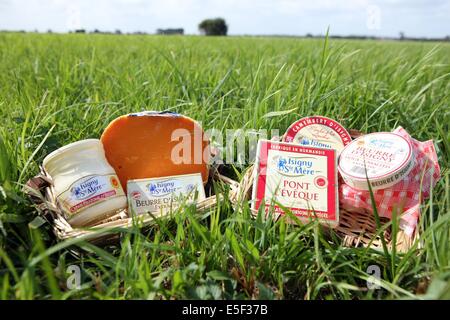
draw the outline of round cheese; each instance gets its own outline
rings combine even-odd
[[[166,112],[157,112],[147,111],[147,112],[128,114],[113,120],[104,131],[101,137],[107,160],[116,171],[122,186],[126,190],[128,180],[161,177],[185,174],[200,173],[205,184],[208,180],[209,142],[199,124],[190,118],[178,114]]]
[[[310,147],[314,147],[332,149],[336,149],[338,154],[339,154],[345,146],[351,142],[351,136],[343,126],[334,120],[320,116],[312,116],[303,118],[293,123],[287,130],[283,138],[283,142],[295,143]]]
[[[414,164],[414,158],[411,144],[403,137],[394,133],[383,132],[364,135],[358,138],[345,147],[340,156],[338,169],[346,184],[356,189],[365,190],[369,189],[367,177],[373,190],[383,189],[391,186],[397,183],[407,176]]]

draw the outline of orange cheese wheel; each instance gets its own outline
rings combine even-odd
[[[209,142],[205,137],[204,133],[198,123],[187,117],[173,113],[148,111],[146,112],[124,115],[112,121],[102,134],[101,138],[105,151],[106,158],[115,170],[121,182],[122,187],[126,190],[128,180],[197,173],[201,173],[204,184],[208,178]]]

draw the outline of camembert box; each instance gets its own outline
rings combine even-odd
[[[257,210],[263,205],[266,213],[272,208],[275,215],[284,214],[284,208],[289,208],[291,212],[304,221],[317,218],[320,222],[332,227],[338,226],[339,218],[337,168],[336,150],[330,149],[306,147],[298,144],[261,140],[258,144],[257,155],[255,167],[257,177],[254,182],[252,208]]]
[[[127,184],[127,190],[129,207],[130,213],[137,214],[151,213],[155,215],[164,214],[176,209],[183,203],[190,203],[206,199],[201,173],[192,174],[143,179],[129,180]]]

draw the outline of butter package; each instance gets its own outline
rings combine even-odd
[[[330,227],[338,226],[339,218],[337,172],[337,152],[333,149],[307,147],[299,144],[287,143],[264,140],[259,140],[255,168],[257,176],[253,186],[253,199],[252,208],[256,210],[263,207],[266,214],[272,207],[276,216],[285,213],[286,207],[295,215],[302,220],[307,221],[311,219],[317,219]]]
[[[162,215],[176,209],[183,203],[190,203],[206,199],[205,194],[202,177],[200,173],[171,176],[155,178],[128,180],[127,185],[127,191],[130,213],[135,214],[140,214],[151,213],[155,215]]]
[[[338,169],[347,185],[359,190],[370,190],[366,179],[369,179],[372,189],[375,190],[383,189],[394,185],[406,177],[414,165],[414,158],[412,146],[408,140],[400,135],[394,133],[384,132],[378,132],[361,136],[345,147],[340,156]]]

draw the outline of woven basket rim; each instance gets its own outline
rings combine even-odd
[[[113,229],[123,227],[128,228],[135,224],[138,220],[141,227],[151,225],[154,220],[154,216],[149,215],[132,217],[128,216],[127,209],[122,209],[117,211],[113,214],[87,227],[72,227],[66,219],[62,209],[55,195],[51,177],[41,165],[40,173],[28,181],[24,190],[31,199],[37,209],[39,215],[45,219],[50,224],[57,239],[62,240],[73,238],[79,238],[83,237],[87,239],[96,240],[96,235],[100,229],[102,233],[107,233],[109,229]],[[210,178],[215,181],[220,181],[230,185],[230,194],[232,194],[238,189],[239,185],[237,182],[219,173],[216,167],[210,167]],[[215,206],[216,204],[223,196],[221,193],[216,195],[212,195],[203,200],[196,202],[196,207],[198,211],[204,211]],[[107,238],[113,235],[106,236],[99,236],[97,240],[103,237]]]

